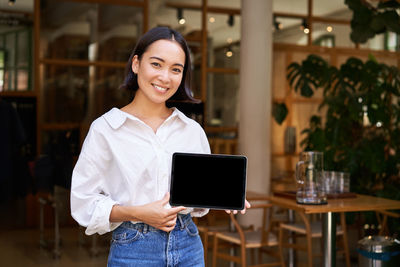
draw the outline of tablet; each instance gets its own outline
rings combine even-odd
[[[170,206],[181,206],[199,208],[221,209],[232,210],[240,210],[244,209],[246,186],[247,164],[247,160],[246,156],[234,155],[204,154],[183,153],[174,153],[172,159],[170,194]]]

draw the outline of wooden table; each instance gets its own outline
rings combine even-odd
[[[268,199],[271,203],[284,208],[307,214],[322,213],[322,224],[323,254],[324,254],[323,258],[324,266],[328,267],[332,267],[336,266],[336,229],[333,218],[333,213],[340,212],[358,212],[365,211],[388,210],[393,210],[400,209],[400,201],[358,194],[353,198],[344,198],[328,199],[328,203],[324,205],[309,205],[297,204],[295,199],[283,197],[269,196]]]

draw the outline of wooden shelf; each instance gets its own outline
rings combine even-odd
[[[209,133],[222,133],[227,132],[225,133],[232,132],[236,133],[238,132],[238,128],[236,127],[217,126],[216,126],[206,126],[205,129],[206,132]]]
[[[223,73],[228,74],[239,74],[239,69],[229,68],[217,68],[213,67],[215,68],[207,68],[207,72],[210,73],[220,73],[225,74]]]
[[[2,91],[4,92],[0,92],[0,97],[28,97],[33,98],[37,96],[35,91]]]

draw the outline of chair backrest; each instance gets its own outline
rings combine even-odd
[[[393,218],[397,220],[400,218],[400,213],[395,212],[391,211],[383,210],[378,210],[377,212],[376,210],[376,215],[379,225],[381,226],[379,231],[378,234],[379,235],[390,235],[388,224],[388,218]]]
[[[268,245],[269,239],[269,234],[275,229],[274,226],[274,221],[272,215],[272,209],[273,205],[269,203],[252,203],[251,205],[251,209],[252,211],[256,210],[260,210],[261,212],[261,227],[260,225],[259,229],[261,232],[261,243],[267,245]],[[245,231],[247,231],[238,221],[235,215],[231,213],[230,218],[234,225],[236,230],[239,234],[240,237],[243,242],[245,242]],[[253,226],[251,226],[251,229],[255,231],[258,230]],[[246,216],[246,214],[244,215],[240,214],[239,216]]]

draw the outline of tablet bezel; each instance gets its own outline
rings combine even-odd
[[[245,208],[245,204],[247,181],[247,157],[243,155],[212,154],[191,153],[179,152],[175,152],[172,156],[171,178],[170,185],[170,197],[169,204],[172,206],[184,206],[190,208],[204,208],[222,210],[242,210]],[[191,157],[200,158],[206,157],[207,158],[214,158],[218,159],[223,158],[231,158],[238,159],[242,160],[244,164],[243,171],[243,176],[242,186],[243,190],[241,194],[241,206],[239,207],[220,205],[205,205],[200,203],[198,204],[192,204],[176,202],[174,199],[174,189],[175,191],[174,185],[175,177],[174,172],[175,164],[175,157],[180,156],[186,156],[186,155]],[[229,188],[229,183],[226,187]]]

